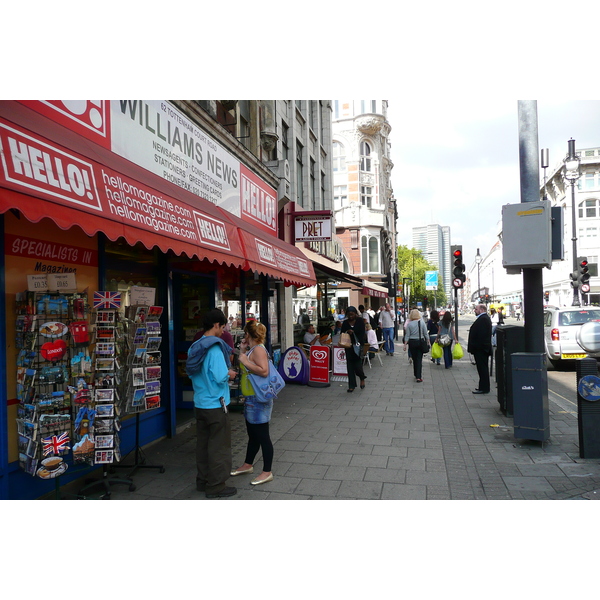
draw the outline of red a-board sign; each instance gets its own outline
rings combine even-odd
[[[311,346],[310,353],[309,384],[324,384],[329,385],[330,348],[326,346],[315,345]]]

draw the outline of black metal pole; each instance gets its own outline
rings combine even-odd
[[[537,101],[518,101],[519,139],[519,152],[521,203],[539,201],[540,196],[539,187],[539,161],[538,140]],[[533,269],[523,268],[523,279],[525,328],[526,352],[544,352],[543,309],[543,286],[542,269]]]

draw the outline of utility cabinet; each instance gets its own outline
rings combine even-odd
[[[548,387],[547,373],[544,362],[544,353],[534,353],[518,352],[511,355],[512,365],[512,385],[514,420],[514,434],[515,438],[544,441],[550,438]]]

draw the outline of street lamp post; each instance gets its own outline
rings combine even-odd
[[[571,185],[572,207],[572,254],[573,276],[575,277],[578,269],[577,256],[577,232],[575,195],[575,184],[580,176],[580,160],[575,150],[575,140],[571,139],[568,142],[568,153],[564,160],[565,171],[564,172],[564,177]],[[579,291],[578,285],[576,279],[572,281],[573,289],[573,297],[572,306],[580,306]]]
[[[480,267],[482,260],[482,258],[480,254],[479,248],[477,248],[477,253],[475,259],[475,261],[477,265],[478,283],[478,289],[477,293],[479,298],[481,297],[480,290]],[[479,304],[479,300],[477,303]]]

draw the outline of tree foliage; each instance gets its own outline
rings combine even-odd
[[[440,307],[446,305],[446,295],[441,277],[438,277],[438,291],[425,290],[425,271],[439,271],[438,267],[426,260],[421,251],[401,245],[398,248],[398,259],[399,287],[402,288],[402,279],[407,278],[412,279],[410,297],[410,302],[411,306],[421,302],[426,295],[428,299],[428,303],[430,307],[435,305],[435,299],[437,299],[437,306]]]

